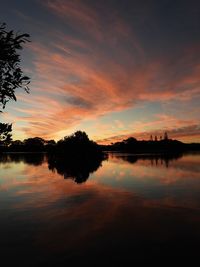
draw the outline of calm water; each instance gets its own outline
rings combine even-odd
[[[200,155],[196,154],[164,158],[149,156],[138,157],[131,154],[109,154],[108,159],[94,164],[65,162],[65,164],[52,163],[43,154],[13,154],[0,156],[0,246],[1,262],[6,261],[2,266],[7,266],[11,263],[17,266],[76,266],[80,263],[90,266],[104,265],[115,266],[126,266],[129,261],[133,263],[138,262],[160,263],[158,259],[162,258],[162,265],[167,262],[171,264],[174,259],[179,262],[192,262],[197,258],[200,247]]]

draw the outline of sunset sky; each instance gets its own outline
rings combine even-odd
[[[13,139],[21,139],[38,136],[48,139],[53,139],[57,140],[78,130],[86,131],[90,138],[100,143],[110,143],[133,136],[140,140],[149,138],[151,134],[160,136],[164,131],[168,132],[169,137],[176,138],[185,142],[200,142],[200,0],[136,0],[39,0],[7,0],[1,1],[0,14],[0,22],[7,22],[7,29],[29,33],[31,37],[31,43],[27,43],[21,55],[24,72],[31,77],[30,94],[17,89],[17,102],[8,102],[4,113],[0,115],[2,121],[13,123]]]

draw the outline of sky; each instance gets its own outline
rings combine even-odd
[[[151,135],[162,135],[166,130],[170,138],[188,142],[200,142],[200,2],[193,0],[137,0],[40,0],[1,0],[0,21],[7,23],[7,29],[12,29],[21,33],[29,33],[31,37],[31,42],[26,44],[21,54],[23,71],[31,78],[29,95],[19,88],[16,92],[17,101],[8,103],[5,110],[0,116],[1,121],[13,123],[13,139],[22,139],[38,136],[48,139],[58,140],[78,130],[86,131],[90,138],[102,144],[108,144],[133,136],[140,140],[148,140]]]

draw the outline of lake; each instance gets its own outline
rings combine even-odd
[[[45,154],[11,154],[0,155],[0,240],[1,262],[4,262],[3,266],[13,265],[18,266],[76,266],[80,264],[91,266],[125,266],[129,263],[160,263],[161,258],[161,267],[164,263],[171,264],[175,261],[179,263],[187,262],[191,264],[195,259],[199,260],[200,238],[200,154],[171,155],[166,157],[157,155],[135,155],[119,153],[108,153],[106,158],[101,162],[88,163],[84,162],[78,163],[68,160],[64,163],[49,160]]]

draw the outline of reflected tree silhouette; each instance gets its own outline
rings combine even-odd
[[[145,160],[150,161],[152,166],[154,166],[165,165],[167,169],[168,168],[170,163],[171,162],[180,158],[183,157],[183,153],[164,154],[157,154],[135,155],[130,155],[122,154],[112,153],[113,158],[114,157],[117,157],[132,164],[136,163],[139,160]]]
[[[37,166],[41,165],[44,161],[45,159],[45,155],[42,153],[10,153],[8,154],[0,154],[0,162],[13,162],[18,163],[22,162],[29,165]]]
[[[84,182],[88,179],[90,174],[96,171],[101,165],[103,158],[101,157],[87,157],[83,158],[75,157],[57,157],[49,156],[48,161],[48,168],[53,172],[57,171],[57,173],[61,175],[66,179],[71,179],[75,182],[79,184]]]

